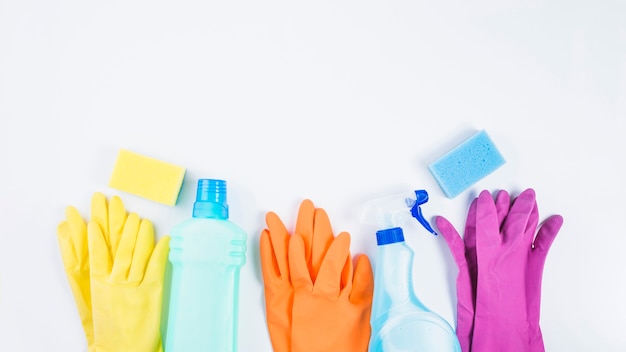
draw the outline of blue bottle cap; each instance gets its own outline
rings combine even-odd
[[[226,181],[213,179],[199,179],[198,181],[196,199],[193,210],[193,217],[198,218],[205,218],[228,219],[229,213],[228,214],[227,194]]]
[[[404,237],[402,228],[398,227],[397,227],[387,229],[383,230],[376,231],[377,242],[378,246],[400,242],[404,242]]]

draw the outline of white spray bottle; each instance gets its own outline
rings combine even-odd
[[[401,225],[414,217],[430,232],[436,234],[422,215],[420,205],[428,201],[428,194],[423,189],[413,192],[376,199],[366,203],[362,217],[363,222],[377,227],[377,255],[374,264],[374,295],[370,322],[372,330],[369,346],[369,352],[396,352],[400,351],[413,352],[421,351],[460,352],[461,350],[455,331],[445,319],[428,309],[416,296],[413,287],[411,270],[413,262],[413,251],[407,246]]]

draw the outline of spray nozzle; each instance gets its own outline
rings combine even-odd
[[[416,190],[416,191],[393,195],[372,200],[366,203],[362,215],[362,222],[375,226],[381,229],[387,229],[401,226],[405,222],[413,218],[417,219],[423,227],[431,233],[437,235],[423,215],[420,205],[425,204],[428,200],[428,193],[424,190]]]
[[[422,225],[427,230],[434,235],[438,235],[432,228],[429,223],[424,217],[421,210],[420,205],[424,204],[429,200],[428,193],[424,190],[415,190],[416,200],[411,209],[411,215],[419,221]]]

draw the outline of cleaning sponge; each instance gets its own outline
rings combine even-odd
[[[164,162],[123,149],[120,149],[109,184],[110,187],[167,205],[174,206],[176,203],[181,189],[186,170],[185,168],[172,164]]]
[[[431,163],[428,167],[430,171],[447,197],[452,199],[468,188],[494,171],[506,162],[486,132],[487,131],[481,130],[438,159]]]

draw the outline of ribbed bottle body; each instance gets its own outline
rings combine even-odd
[[[220,219],[193,218],[174,227],[171,232],[169,261],[170,289],[168,300],[167,325],[165,344],[165,351],[170,352],[232,352],[237,351],[238,305],[239,289],[239,272],[245,262],[246,242],[246,232],[228,220]]]

